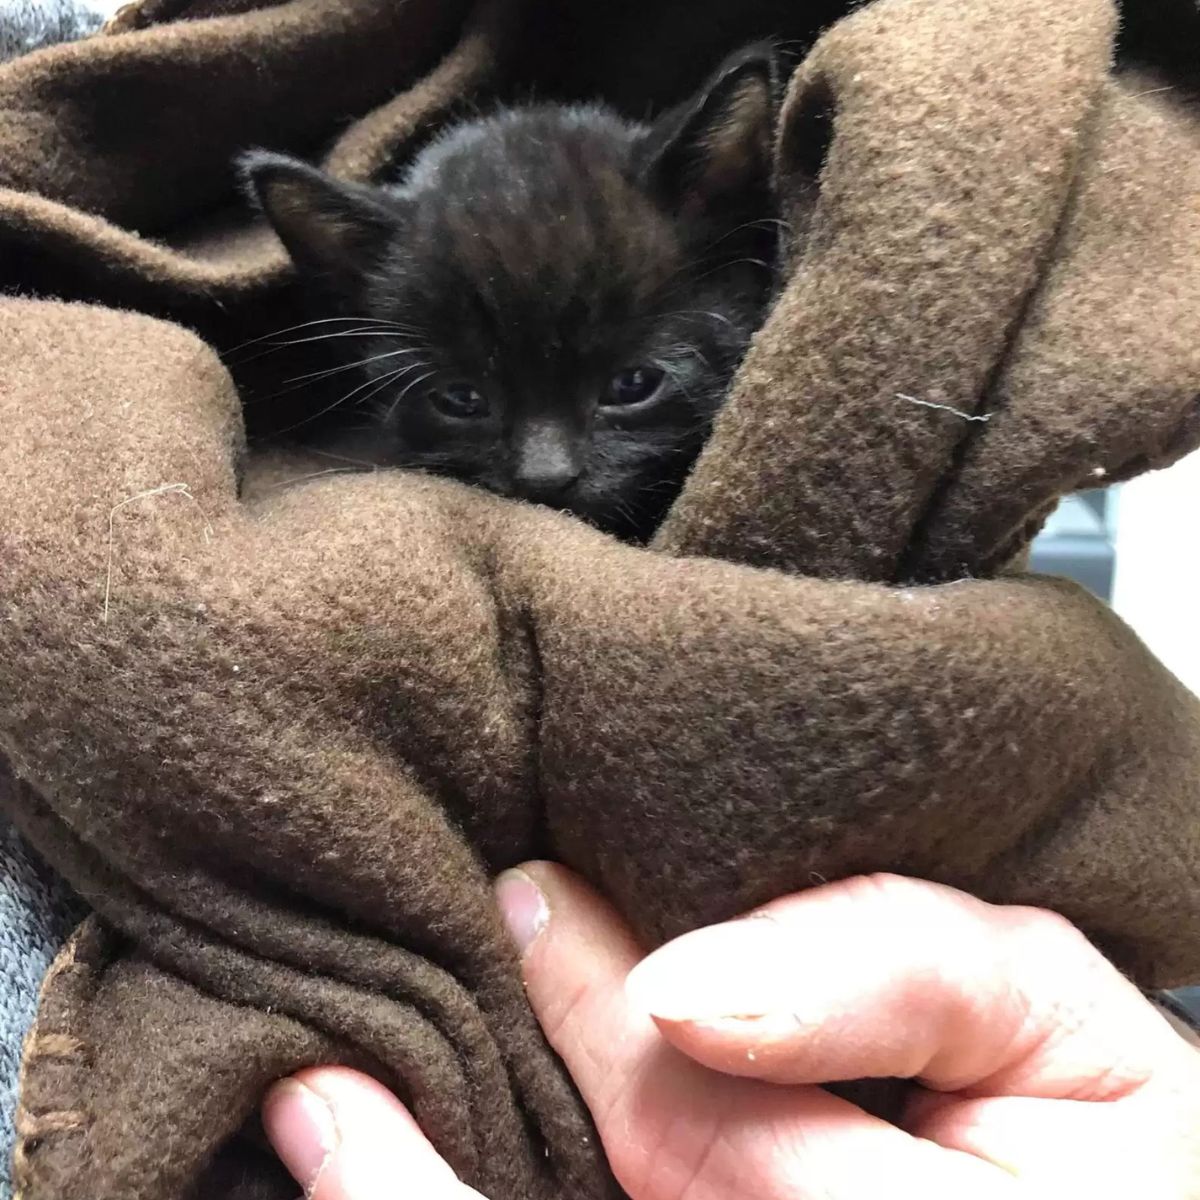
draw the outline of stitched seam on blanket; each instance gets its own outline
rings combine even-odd
[[[90,1062],[90,1053],[84,1040],[62,1030],[45,1031],[40,1028],[42,1019],[39,1015],[28,1036],[21,1066],[18,1100],[14,1121],[17,1139],[13,1155],[13,1200],[31,1200],[34,1181],[32,1159],[48,1139],[85,1134],[92,1122],[91,1114],[82,1109],[50,1109],[38,1111],[29,1108],[24,1101],[28,1076],[43,1062],[73,1062],[85,1068]],[[40,989],[39,1012],[43,1012],[47,996],[65,977],[78,976],[90,979],[93,973],[88,965],[78,961],[80,934],[77,930],[51,966]]]
[[[196,989],[224,1003],[239,1007],[264,1008],[268,1000],[242,991],[217,989],[203,971],[189,970],[203,945],[261,964],[262,968],[296,976],[306,974],[323,976],[331,986],[363,989],[364,982],[325,971],[315,972],[264,953],[197,916],[176,909],[101,856],[88,841],[72,830],[67,835],[81,853],[98,858],[91,871],[69,873],[79,882],[85,898],[97,904],[101,917],[135,942],[159,968],[172,972]],[[391,1002],[408,1009],[441,1039],[449,1054],[458,1061],[462,1087],[451,1099],[469,1112],[477,1107],[476,1090],[480,1082],[463,1037],[458,1036],[452,1020],[417,989],[379,989]],[[275,1010],[313,1031],[370,1054],[372,1045],[346,1030],[329,1027],[313,1010],[281,1005]],[[87,964],[69,961],[54,965],[43,986],[43,994],[58,975],[92,974]],[[125,891],[126,911],[104,911],[103,905],[82,882],[84,877],[110,900]],[[161,925],[165,920],[176,936],[191,942],[191,949],[179,954],[178,945],[166,950]],[[22,784],[29,790],[31,807],[41,802],[55,825],[62,821],[45,803],[44,795],[25,779]],[[473,1152],[478,1159],[482,1150],[472,1121],[470,1129]],[[453,973],[427,959],[444,974],[453,986],[461,987]],[[481,1012],[480,1018],[483,1035],[493,1042],[495,1037]],[[512,1079],[512,1069],[501,1053],[501,1068]],[[85,1066],[91,1058],[85,1046],[78,1062]],[[60,1060],[63,1042],[50,1043]],[[74,1133],[76,1129],[66,1127],[45,1132]],[[13,1200],[36,1200],[32,1194]],[[29,1113],[34,1117],[48,1117],[49,1113]],[[128,920],[131,913],[143,920]],[[398,945],[406,953],[416,953]]]

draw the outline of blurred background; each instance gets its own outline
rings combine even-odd
[[[1200,515],[1200,456],[1197,452],[1169,468],[1107,490],[1080,494],[1064,501],[1034,544],[1033,569],[1072,577],[1112,605],[1184,684],[1200,696],[1200,553],[1193,524]]]

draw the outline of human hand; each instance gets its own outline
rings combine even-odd
[[[616,1177],[633,1200],[873,1200],[880,1195],[925,1200],[1056,1200],[1068,1196],[1189,1200],[1200,1195],[1200,1056],[1069,923],[1039,910],[991,906],[948,888],[891,876],[857,878],[785,898],[742,919],[688,934],[644,958],[632,936],[608,904],[563,868],[534,863],[498,881],[500,904],[522,952],[530,1004],[591,1110]],[[382,1200],[402,1177],[427,1200],[479,1198],[456,1179],[396,1100],[376,1083],[339,1068],[310,1070],[269,1093],[263,1117],[274,1146],[313,1200]],[[888,1075],[918,1080],[899,1126],[878,1120],[815,1084]]]

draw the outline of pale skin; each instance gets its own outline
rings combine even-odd
[[[1200,1055],[1067,921],[1041,910],[992,906],[949,888],[893,876],[862,877],[784,898],[738,920],[687,935],[646,957],[612,907],[563,868],[536,862],[500,877],[497,898],[520,948],[530,1003],[588,1105],[617,1178],[632,1200],[1061,1200],[1065,1197],[1200,1200]],[[275,1086],[264,1103],[264,1124],[275,1148],[311,1200],[386,1200],[404,1179],[406,1194],[429,1200],[478,1200],[479,1194],[457,1179],[394,1096],[376,1082],[343,1068],[318,1068]],[[897,1075],[918,1081],[901,1125],[888,1124],[815,1086],[826,1081]]]

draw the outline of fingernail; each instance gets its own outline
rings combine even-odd
[[[529,876],[517,869],[510,869],[500,876],[495,884],[496,899],[507,927],[520,952],[524,954],[545,926],[549,917],[549,908],[541,891]]]
[[[773,922],[767,919],[746,919],[715,926],[682,936],[651,954],[634,968],[626,980],[626,994],[632,1005],[657,1018],[674,1022],[706,1022],[757,1019],[777,1014],[795,1014],[797,994],[797,970],[787,959],[786,948]]]
[[[295,1080],[284,1080],[271,1088],[263,1102],[262,1118],[269,1140],[291,1174],[305,1189],[306,1195],[311,1193],[323,1167],[338,1145],[337,1127],[331,1109],[317,1093]]]

